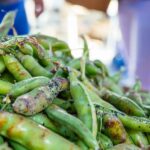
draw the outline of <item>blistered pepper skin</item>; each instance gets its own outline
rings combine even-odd
[[[19,115],[11,113],[5,112],[0,112],[0,134],[20,144],[21,144],[31,150],[60,150],[60,145],[62,150],[79,150],[79,147],[67,140],[55,133],[38,124],[31,120]]]

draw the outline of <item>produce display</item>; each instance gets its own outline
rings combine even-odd
[[[142,91],[140,81],[137,81],[133,87],[125,91],[119,84],[121,73],[119,72],[112,76],[105,65],[99,60],[90,61],[89,56],[89,49],[86,39],[82,37],[84,43],[83,54],[81,58],[73,58],[71,51],[67,43],[56,38],[40,34],[35,35],[17,36],[2,36],[0,40],[0,99],[0,149],[7,150],[121,150],[139,150],[143,148],[149,149],[150,139],[150,93]]]

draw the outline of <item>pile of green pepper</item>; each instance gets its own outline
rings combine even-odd
[[[9,36],[1,37],[0,46],[0,121],[0,149],[7,150],[121,150],[132,150],[149,149],[150,139],[150,93],[141,90],[141,85],[138,80],[133,87],[125,91],[119,84],[121,73],[119,72],[112,76],[109,73],[105,65],[99,60],[91,61],[89,58],[89,51],[86,39],[82,36],[84,43],[83,54],[81,58],[76,59],[72,56],[71,51],[67,43],[56,38],[39,34],[26,36]]]

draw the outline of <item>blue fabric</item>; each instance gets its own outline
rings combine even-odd
[[[29,26],[25,10],[24,1],[25,0],[19,0],[15,3],[11,3],[7,4],[0,3],[0,22],[1,22],[3,18],[6,13],[12,10],[17,10],[17,14],[15,20],[14,26],[17,32],[17,34],[21,35],[26,34],[30,33],[29,32]],[[13,34],[12,30],[10,30],[9,35],[12,35]]]

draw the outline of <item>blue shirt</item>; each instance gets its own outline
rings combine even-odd
[[[5,2],[4,4],[3,2],[4,0],[0,0],[0,22],[1,22],[3,18],[6,13],[13,10],[17,10],[16,18],[15,19],[14,27],[19,35],[28,34],[29,32],[29,26],[25,10],[24,4],[24,0],[5,0]],[[9,34],[11,35],[13,34],[12,30],[10,30]]]

